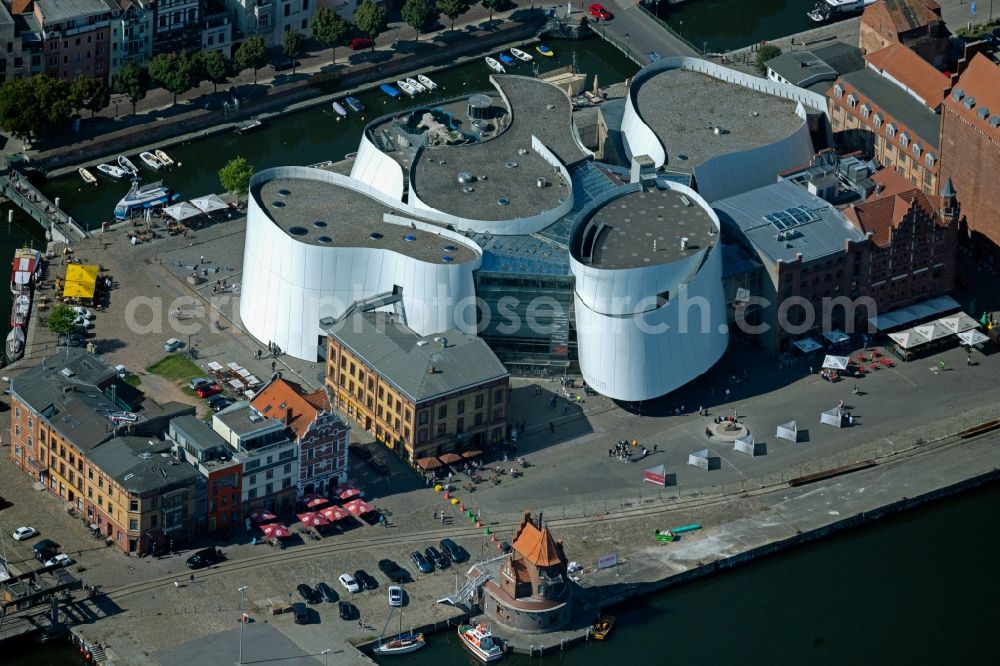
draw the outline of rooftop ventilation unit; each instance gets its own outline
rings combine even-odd
[[[681,195],[681,200],[683,204],[687,207],[691,207],[693,205],[690,199],[685,195]]]
[[[255,409],[250,408],[248,415],[249,420],[254,423],[262,421],[264,417]]]
[[[546,187],[548,183],[544,177],[538,177],[536,183],[538,188],[542,188]]]
[[[60,374],[68,378],[73,377],[75,373],[69,368],[68,367],[61,369]]]
[[[529,153],[528,149],[524,148],[520,148],[517,152],[521,155],[526,155]]]
[[[680,240],[680,247],[682,251],[686,251],[687,250],[688,240],[690,240],[686,237],[682,237]]]
[[[475,177],[471,174],[463,171],[458,173],[457,179],[459,183],[464,184],[471,183],[475,181]]]

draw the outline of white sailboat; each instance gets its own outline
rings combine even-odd
[[[384,641],[384,636],[393,612],[393,608],[390,604],[387,619],[379,638],[379,644],[373,651],[377,656],[387,656],[411,653],[425,646],[425,640],[421,632],[403,634],[402,629],[402,607],[399,608],[399,630],[396,636]]]

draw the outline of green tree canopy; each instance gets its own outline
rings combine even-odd
[[[132,105],[132,113],[135,114],[137,103],[142,100],[145,96],[150,84],[149,72],[135,63],[129,63],[120,68],[112,80],[112,90],[117,94],[126,95]]]
[[[224,167],[219,170],[220,183],[225,190],[235,195],[238,201],[243,193],[247,192],[249,186],[249,182],[255,170],[254,166],[241,156],[238,156],[228,162]]]
[[[173,103],[176,103],[178,94],[183,94],[197,85],[199,69],[194,57],[183,51],[179,53],[166,53],[155,56],[150,62],[149,73],[153,80],[173,95]]]
[[[46,326],[50,331],[58,336],[66,335],[74,331],[76,327],[74,323],[77,317],[76,312],[69,306],[64,304],[60,304],[51,311],[45,321]]]
[[[489,9],[489,21],[492,23],[494,11],[501,11],[507,9],[510,5],[510,0],[482,0],[483,7]]]
[[[418,41],[420,32],[437,13],[437,8],[432,0],[407,0],[402,8],[401,13],[404,20],[407,24],[415,30],[416,38]]]
[[[243,69],[249,68],[253,69],[254,75],[254,83],[257,83],[257,71],[267,63],[267,48],[263,37],[259,35],[254,35],[247,38],[240,46],[237,50],[234,57],[236,63]]]
[[[226,83],[232,72],[232,62],[220,51],[208,51],[199,53],[200,66],[205,78],[213,84],[213,92],[217,92],[217,87],[219,84]]]
[[[74,110],[85,109],[91,111],[92,118],[96,112],[108,106],[110,102],[110,91],[107,85],[99,78],[80,76],[71,84],[70,95]]]
[[[316,10],[311,23],[312,32],[314,37],[325,46],[332,49],[333,62],[336,63],[336,47],[346,37],[350,30],[351,24],[330,8],[325,6],[319,6]]]
[[[294,75],[298,62],[297,58],[301,56],[305,51],[306,43],[306,37],[301,33],[294,30],[286,30],[283,36],[282,50],[285,56],[291,59],[292,63],[292,73]]]
[[[766,74],[766,62],[780,55],[782,51],[780,47],[769,43],[764,43],[757,51],[755,63],[757,72],[762,76]]]
[[[438,0],[437,7],[439,11],[450,19],[451,23],[450,30],[454,31],[454,23],[457,18],[469,10],[470,6],[467,0]]]
[[[39,74],[26,79],[14,79],[4,82],[0,88],[0,126],[26,142],[30,142],[49,133],[52,129],[68,123],[73,107],[70,92],[71,87],[69,82]]]
[[[376,36],[384,30],[387,24],[387,11],[384,5],[377,5],[371,0],[365,0],[355,12],[355,20],[359,29],[371,37],[373,41],[372,50],[374,50],[374,40]]]

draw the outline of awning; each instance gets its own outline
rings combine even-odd
[[[207,196],[191,199],[189,203],[200,211],[205,213],[209,213],[221,210],[228,209],[229,205],[216,194],[211,194]]]
[[[291,536],[290,530],[284,525],[280,523],[268,523],[270,524],[261,525],[260,528],[266,538],[285,538]]]
[[[278,516],[264,509],[255,509],[248,514],[248,518],[255,523],[260,523],[273,520]]]
[[[425,457],[416,460],[417,466],[426,471],[440,468],[443,464],[435,457]]]
[[[895,310],[869,318],[868,321],[876,330],[885,331],[903,326],[909,325],[917,321],[956,310],[960,308],[959,304],[954,298],[944,295],[906,307]]]
[[[910,349],[926,343],[930,340],[927,337],[921,334],[914,329],[910,329],[896,333],[890,333],[888,337],[905,349]]]
[[[164,208],[163,213],[176,221],[180,221],[203,214],[199,209],[187,202],[183,202]]]
[[[849,341],[850,337],[845,333],[837,329],[832,329],[834,330],[824,332],[823,335],[827,340],[834,344],[837,344]]]
[[[462,456],[458,454],[454,453],[446,453],[440,456],[439,455],[439,460],[446,465],[453,464],[462,461]]]
[[[483,452],[479,450],[468,450],[462,453],[462,459],[472,459],[481,456]]]
[[[843,371],[847,370],[850,358],[842,356],[826,355],[821,368],[830,369]]]
[[[89,265],[71,264],[67,266],[63,296],[71,298],[81,298],[92,299],[95,293],[97,276],[100,267],[96,265]]]
[[[374,510],[374,506],[367,503],[360,499],[356,499],[345,504],[343,508],[347,510],[352,516],[359,517]]]
[[[794,346],[804,353],[810,353],[820,349],[823,347],[812,338],[805,338],[792,342]]]
[[[348,517],[350,515],[347,511],[340,507],[333,506],[323,509],[319,513],[330,522],[336,522]]]
[[[957,337],[966,345],[976,345],[984,343],[988,341],[989,337],[980,331],[975,329],[971,329],[957,334]]]
[[[976,320],[964,312],[960,312],[955,314],[944,317],[937,321],[952,333],[957,334],[968,330],[977,328],[979,324]]]

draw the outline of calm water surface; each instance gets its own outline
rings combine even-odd
[[[722,52],[745,47],[763,40],[775,39],[818,27],[805,14],[816,5],[816,0],[689,0],[679,5],[669,6],[665,2],[655,3],[646,1],[646,6],[698,49],[706,49],[710,52]]]

